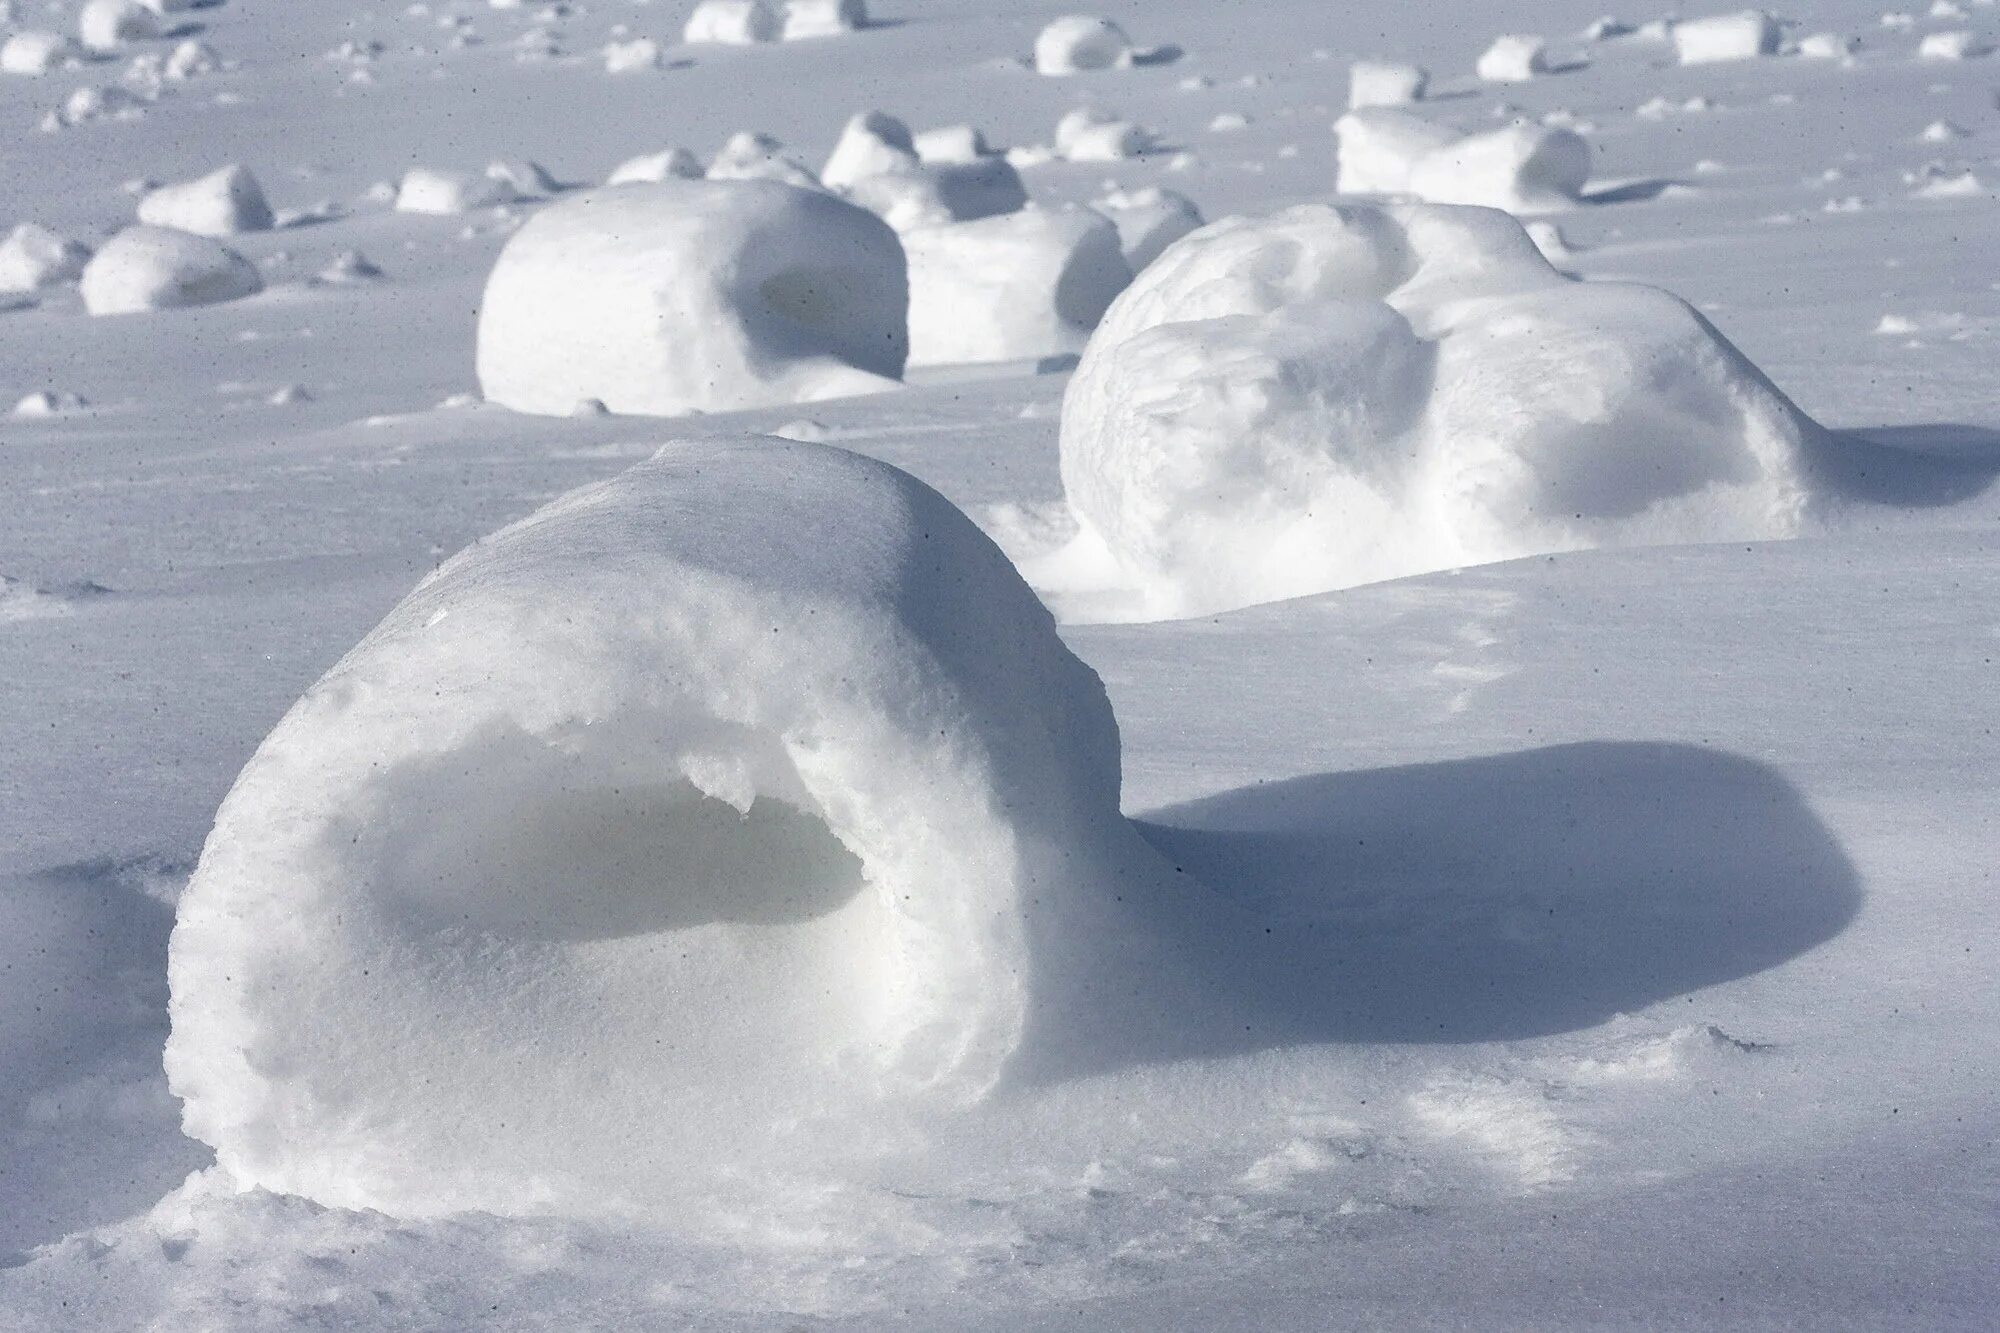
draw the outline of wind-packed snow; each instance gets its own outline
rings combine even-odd
[[[1446,6],[1192,0],[765,2],[753,42],[684,41],[698,0],[146,0],[84,46],[85,0],[0,1],[0,1330],[532,1329],[863,1330],[1987,1329],[2000,1309],[2000,986],[1994,985],[2000,298],[1994,5],[1817,0],[1607,10],[1599,0],[1458,0]],[[574,228],[587,199],[785,190],[774,231],[732,205],[687,266],[592,267],[652,227]],[[523,412],[481,391],[486,283],[546,226],[539,299],[512,326],[547,408]],[[272,225],[202,237],[140,217],[229,163],[255,173]],[[611,363],[672,400],[667,421],[554,375]],[[880,169],[822,182],[851,121],[867,112]],[[1507,34],[1540,43],[1523,79],[1482,79],[1481,57]],[[1104,453],[1076,486],[1078,408],[1101,388]],[[868,299],[834,309],[814,263],[852,257]],[[243,964],[169,971],[177,917],[186,942]],[[1037,72],[1038,35],[1075,15],[1062,66]],[[1429,204],[1476,187],[1519,223]],[[750,407],[688,400],[712,385],[769,390]],[[92,318],[107,293],[144,312]]]
[[[826,194],[768,181],[673,181],[595,190],[546,207],[509,240],[495,265],[479,306],[477,364],[481,387],[488,400],[525,412],[564,416],[593,401],[614,412],[661,416],[811,401],[894,389],[907,356],[910,279],[896,235],[871,214]]]
[[[1806,451],[1820,432],[1693,309],[1655,288],[1567,280],[1550,267],[1516,221],[1491,209],[1306,205],[1261,220],[1229,219],[1176,242],[1116,301],[1091,339],[1063,401],[1061,445],[1064,489],[1082,531],[1056,564],[1092,564],[1108,554],[1143,616],[1192,615],[1468,564],[1598,545],[1785,538],[1798,533],[1808,497]]]

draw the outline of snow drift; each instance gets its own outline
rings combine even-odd
[[[802,402],[881,391],[899,381],[906,357],[908,282],[903,252],[894,233],[874,215],[828,194],[766,181],[672,181],[620,185],[567,198],[541,211],[508,241],[487,282],[477,327],[477,371],[488,399],[525,412],[564,416],[591,399],[616,412],[667,415]]]
[[[1066,494],[1083,530],[1069,558],[1110,560],[1150,616],[1186,615],[1530,553],[1615,544],[1788,537],[1798,529],[1806,496],[1803,449],[1819,430],[1692,308],[1656,288],[1566,279],[1547,264],[1519,224],[1500,212],[1449,206],[1305,206],[1262,219],[1229,218],[1169,247],[1113,305],[1087,347],[1062,405],[1061,464]]]
[[[171,947],[172,1031],[165,1062],[188,1128],[239,1182],[406,1215],[465,1209],[605,1208],[664,1201],[683,1175],[817,1139],[847,1153],[890,1108],[960,1108],[992,1088],[1047,1009],[1062,1032],[1144,1022],[1118,1008],[1139,981],[1121,900],[1164,870],[1119,817],[1119,736],[1104,692],[1003,555],[951,504],[896,469],[825,446],[753,439],[675,444],[620,477],[570,494],[446,562],[306,694],[266,739],[223,804],[181,908]]]

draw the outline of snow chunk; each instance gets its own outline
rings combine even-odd
[[[1113,191],[1090,206],[1110,220],[1118,230],[1121,246],[1128,265],[1134,273],[1141,270],[1176,240],[1202,226],[1204,220],[1193,202],[1179,193],[1155,186],[1127,191]]]
[[[676,146],[655,153],[636,156],[618,165],[607,179],[606,184],[653,183],[674,179],[701,179],[706,171],[692,152]]]
[[[161,35],[157,14],[135,0],[89,0],[79,12],[77,22],[79,38],[84,46],[94,51],[114,51],[128,42],[155,39]]]
[[[1059,122],[1055,130],[1054,149],[1059,156],[1073,162],[1119,161],[1145,153],[1152,145],[1154,137],[1142,127],[1099,107],[1083,106],[1068,112]]]
[[[913,146],[920,160],[928,164],[945,163],[963,164],[977,161],[993,154],[981,130],[971,125],[952,125],[919,132],[913,136]]]
[[[402,177],[395,194],[394,206],[397,212],[442,216],[457,215],[510,202],[515,198],[513,192],[506,182],[488,175],[421,168],[412,168]]]
[[[612,75],[659,70],[663,63],[663,53],[659,42],[649,38],[638,38],[633,40],[608,42],[603,49],[606,73]]]
[[[1685,65],[1724,62],[1774,55],[1779,49],[1782,28],[1774,17],[1762,11],[1747,10],[1736,14],[1714,16],[1676,23],[1672,29],[1672,38],[1679,63]]]
[[[80,50],[66,38],[59,34],[43,31],[24,31],[9,37],[0,48],[0,72],[29,77],[41,76],[80,56]]]
[[[86,410],[89,404],[77,394],[61,391],[39,390],[23,396],[13,407],[11,415],[20,419],[46,419],[72,414]]]
[[[1394,109],[1371,109],[1346,114],[1334,125],[1339,146],[1338,192],[1345,194],[1413,195],[1431,202],[1481,205],[1522,213],[1556,210],[1573,203],[1588,180],[1591,162],[1589,146],[1576,132],[1557,126],[1519,123],[1496,130],[1462,137],[1450,129]]]
[[[1052,21],[1038,35],[1033,53],[1036,72],[1046,76],[1066,76],[1130,66],[1134,53],[1131,41],[1118,25],[1106,19],[1072,14]]]
[[[119,232],[97,252],[81,273],[81,292],[87,311],[96,316],[124,314],[225,302],[257,293],[264,287],[255,267],[237,253],[214,240],[177,230],[141,225]]]
[[[1549,71],[1545,40],[1539,36],[1519,35],[1505,35],[1496,39],[1476,62],[1476,75],[1486,82],[1525,82]]]
[[[913,365],[958,364],[1047,358],[1079,352],[1109,304],[1132,280],[1117,228],[1095,211],[1029,209],[1003,216],[904,233],[910,276],[910,360]]]
[[[15,227],[0,244],[0,293],[16,294],[33,292],[78,278],[91,255],[90,247],[52,230],[33,223],[24,223]]]
[[[859,1146],[884,1113],[961,1106],[984,1095],[1045,1014],[1070,1027],[1117,1007],[1134,976],[1117,961],[1137,928],[1115,901],[1158,867],[1119,815],[1119,740],[1105,692],[998,549],[945,499],[891,467],[826,446],[765,439],[676,443],[621,476],[570,494],[461,553],[428,578],[287,713],[236,780],[181,901],[171,946],[172,1027],[164,1062],[187,1125],[238,1183],[401,1215],[672,1207],[689,1177]]]
[[[1002,158],[988,155],[961,162],[923,162],[905,123],[877,111],[852,117],[820,176],[823,183],[885,219],[897,231],[1010,213],[1026,204],[1026,191],[1016,170]]]
[[[1818,430],[1700,316],[1676,298],[1650,287],[1568,280],[1551,268],[1516,221],[1492,210],[1424,206],[1307,206],[1259,219],[1234,218],[1189,235],[1156,260],[1114,304],[1088,345],[1063,401],[1061,462],[1066,493],[1082,530],[1073,557],[1113,561],[1149,616],[1187,615],[1537,552],[1619,544],[1784,537],[1797,531],[1806,495],[1801,451]]]
[[[584,399],[597,399],[614,412],[655,415],[728,410],[872,393],[894,386],[905,364],[908,285],[903,254],[894,234],[875,216],[827,194],[765,181],[674,181],[617,186],[572,197],[539,213],[508,241],[486,285],[478,326],[477,368],[486,399],[525,412],[564,416]]]
[[[137,206],[138,221],[151,226],[173,228],[203,236],[220,237],[272,229],[275,220],[258,180],[246,167],[234,163],[191,181],[164,186],[147,194]]]
[[[1369,107],[1406,105],[1421,100],[1428,85],[1428,73],[1418,66],[1365,60],[1355,62],[1350,69],[1349,108],[1356,109]]]
[[[1993,48],[1991,43],[1973,32],[1961,30],[1926,34],[1919,44],[1918,55],[1920,59],[1936,61],[1960,61],[1979,58],[1990,54]]]
[[[707,177],[711,180],[770,180],[806,189],[821,189],[819,178],[774,137],[761,132],[744,131],[734,135],[724,143],[709,167]]]
[[[1853,38],[1830,32],[1812,33],[1799,41],[1798,54],[1802,57],[1812,59],[1843,59],[1849,56],[1857,44]]]
[[[848,121],[820,176],[821,182],[832,189],[842,189],[865,177],[890,172],[914,170],[919,162],[908,127],[900,120],[877,110],[855,115]]]
[[[683,33],[683,40],[689,44],[716,44],[745,45],[777,41],[780,35],[780,23],[777,15],[764,0],[701,0],[688,20]]]
[[[783,40],[791,41],[834,36],[868,27],[868,16],[864,0],[788,0],[784,11]]]

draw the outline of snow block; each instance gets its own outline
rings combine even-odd
[[[1807,496],[1803,452],[1820,431],[1691,307],[1656,288],[1569,280],[1549,266],[1519,224],[1500,211],[1427,205],[1310,207],[1211,225],[1170,247],[1112,307],[1085,350],[1062,406],[1061,461],[1066,493],[1083,530],[1078,552],[1108,554],[1155,616],[1188,615],[1527,554],[1606,545],[1778,538],[1796,533]]]
[[[1505,35],[1497,38],[1477,60],[1475,72],[1481,80],[1489,82],[1527,82],[1549,71],[1545,40],[1538,36],[1524,35]]]
[[[242,165],[230,165],[191,181],[167,185],[146,194],[136,210],[139,221],[151,226],[172,228],[204,236],[221,237],[272,229],[275,220],[256,176]]]
[[[225,302],[258,293],[264,285],[255,267],[236,252],[211,239],[178,230],[141,225],[125,229],[105,244],[82,270],[80,289],[87,311],[94,316],[125,314]]]
[[[1421,100],[1428,86],[1428,73],[1421,68],[1411,65],[1364,60],[1355,62],[1350,69],[1349,109],[1405,105]]]
[[[1114,298],[1131,282],[1132,274],[1122,252],[1119,232],[1106,218],[1090,210],[1055,211],[1028,209],[1003,216],[909,231],[903,236],[910,272],[910,360],[912,365],[959,364],[1038,359],[1078,352]]]
[[[1125,67],[1131,63],[1133,52],[1132,42],[1117,24],[1099,17],[1072,15],[1059,18],[1047,24],[1037,37],[1034,52],[1034,65],[1037,72],[1047,76],[1066,76]]]
[[[896,386],[905,361],[908,286],[903,251],[894,233],[874,215],[829,195],[771,181],[675,181],[617,186],[570,197],[541,211],[508,241],[488,281],[479,318],[476,367],[487,399],[526,412],[564,416],[588,399],[615,412],[660,415],[747,408],[871,393]]]
[[[1771,15],[1761,11],[1744,11],[1736,14],[1720,15],[1675,23],[1671,31],[1678,62],[1683,65],[1725,62],[1774,55],[1778,52],[1782,33],[1780,23]]]
[[[1157,867],[1119,816],[1119,738],[1104,690],[1000,551],[952,504],[895,468],[826,446],[771,439],[675,443],[625,474],[567,495],[445,562],[303,697],[267,737],[224,802],[179,909],[170,955],[172,1030],[164,1061],[188,1128],[239,1183],[407,1216],[458,1210],[621,1209],[671,1202],[678,1180],[734,1162],[768,1170],[786,1151],[851,1153],[888,1107],[957,1107],[985,1095],[1029,1032],[1033,1004],[1050,999],[1070,1025],[1089,1023],[1094,972],[1131,980],[1115,961],[1134,931],[1112,904],[1131,865]]]

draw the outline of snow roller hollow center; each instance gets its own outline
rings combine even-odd
[[[1121,901],[1166,874],[1119,815],[1119,735],[1100,681],[1060,643],[1048,614],[999,551],[947,501],[895,469],[824,446],[765,440],[672,446],[624,475],[566,496],[445,563],[308,692],[265,741],[222,806],[172,936],[169,1074],[190,1131],[243,1183],[400,1214],[658,1202],[691,1172],[813,1144],[821,1126],[846,1150],[893,1109],[959,1108],[986,1096],[1049,1033],[1143,1027],[1145,1015],[1118,1010],[1159,967]]]

